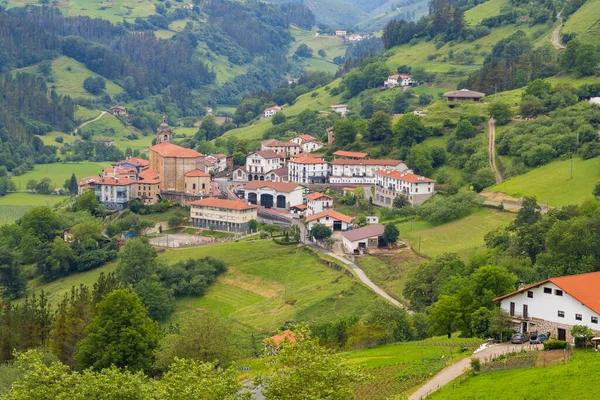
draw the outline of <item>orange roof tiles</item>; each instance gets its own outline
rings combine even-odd
[[[120,161],[112,165],[118,165],[129,164],[133,165],[137,167],[144,167],[149,165],[149,161],[145,160],[135,157],[130,157],[130,158],[123,160]]]
[[[327,162],[323,159],[319,157],[301,155],[297,157],[290,160],[290,162],[292,162],[300,164],[320,164],[325,163]]]
[[[256,209],[258,206],[248,204],[242,201],[233,200],[229,200],[214,198],[206,198],[204,199],[195,201],[190,203],[190,205],[206,207],[214,207],[228,209],[238,210],[242,211],[252,209]]]
[[[175,158],[189,158],[204,157],[204,155],[191,149],[181,147],[167,142],[162,143],[158,144],[151,147],[150,150],[156,152],[162,157]]]
[[[317,200],[323,198],[332,199],[331,197],[322,193],[316,192],[306,195],[306,198],[310,200]]]
[[[331,162],[332,165],[371,165],[392,166],[396,166],[404,162],[401,160],[372,160],[374,159],[367,160],[363,160],[341,159],[337,159]]]
[[[246,190],[255,190],[261,188],[269,188],[281,192],[289,193],[297,189],[300,185],[296,183],[284,182],[278,182],[266,181],[255,180],[248,182],[245,187]]]
[[[308,142],[311,142],[318,141],[316,138],[308,134],[303,134],[299,135],[299,137],[302,141]]]
[[[290,142],[284,142],[274,139],[270,139],[265,141],[264,142],[263,140],[262,145],[269,147],[298,147],[300,146],[296,143]]]
[[[418,175],[411,173],[403,172],[395,170],[379,170],[375,172],[381,176],[388,177],[400,180],[414,182],[414,183],[425,182],[436,182],[429,178]]]
[[[600,298],[599,294],[600,282],[600,272],[589,273],[552,278],[527,286],[509,294],[494,299],[495,302],[511,296],[528,290],[550,282],[561,288],[565,292],[596,313],[600,314]]]
[[[294,343],[297,341],[295,333],[289,330],[285,330],[279,334],[272,336],[271,338],[265,339],[265,343],[271,347],[275,349],[279,349],[286,341],[290,343]]]
[[[327,216],[332,218],[338,220],[348,223],[352,223],[352,217],[346,215],[333,210],[326,210],[319,213],[314,214],[306,218],[305,221],[307,223]]]
[[[339,150],[333,153],[334,156],[346,157],[363,158],[368,157],[368,153],[356,152],[355,152]]]
[[[137,183],[135,180],[133,180],[126,178],[105,177],[96,183],[101,185],[122,186],[126,186]]]
[[[194,170],[188,172],[183,175],[186,177],[210,177],[210,174],[207,173],[198,169],[194,169]]]
[[[272,150],[264,150],[262,151],[257,151],[253,153],[252,153],[249,155],[256,154],[257,154],[266,159],[281,158],[286,158]]]
[[[98,182],[102,179],[100,177],[96,176],[88,176],[90,177],[83,178],[79,180],[78,181],[78,185],[81,186],[88,184],[93,184]]]
[[[160,182],[159,178],[160,178],[157,172],[151,169],[145,169],[138,174],[138,178],[142,180],[144,184],[149,183],[156,183]],[[153,181],[154,182],[149,182],[149,181]]]

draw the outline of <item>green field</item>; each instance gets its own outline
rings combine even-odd
[[[553,399],[598,399],[597,382],[597,376],[594,372],[600,370],[600,357],[597,353],[590,350],[576,350],[572,360],[566,364],[548,367],[520,369],[483,373],[470,378],[463,382],[455,381],[429,397],[433,400],[474,400],[493,399],[497,400],[528,399],[532,400]]]
[[[64,144],[69,143],[73,143],[76,139],[76,137],[63,132],[53,131],[47,133],[44,135],[40,135],[38,136],[46,146],[55,146],[61,148]],[[63,143],[59,143],[54,140],[58,137],[63,137]]]
[[[85,107],[79,105],[76,107],[75,114],[75,120],[79,123],[83,123],[83,122],[91,120],[99,116],[100,112],[101,111],[89,109]]]
[[[111,163],[80,162],[82,163],[65,163],[43,164],[36,164],[33,170],[29,171],[22,175],[11,178],[15,183],[17,191],[22,192],[26,191],[26,182],[32,179],[39,181],[45,177],[52,179],[54,187],[62,187],[65,181],[74,173],[78,179],[90,176],[96,176],[101,174],[103,168],[109,166]]]
[[[588,0],[572,15],[567,19],[560,33],[576,33],[578,39],[596,45],[600,44],[600,0]]]
[[[142,152],[146,152],[151,145],[154,135],[143,136],[142,132],[132,126],[126,126],[116,117],[108,113],[102,117],[102,118],[83,127],[82,130],[86,132],[91,132],[94,138],[103,137],[113,138],[115,141],[115,146],[123,151],[127,148],[136,149]],[[126,137],[130,135],[135,135],[136,139],[131,140]]]
[[[584,161],[577,157],[573,161],[573,179],[570,178],[571,170],[571,160],[557,161],[535,169],[525,174],[514,177],[498,185],[493,186],[487,191],[505,193],[511,196],[519,198],[526,196],[536,196],[540,203],[556,207],[572,204],[578,204],[591,197],[594,185],[600,180],[600,157]]]
[[[500,226],[504,226],[514,219],[514,214],[483,208],[461,219],[440,225],[434,225],[424,221],[405,222],[398,225],[400,232],[400,240],[407,240],[412,248],[427,256],[434,257],[448,252],[457,253],[464,257],[469,256],[484,246],[484,236],[490,231]]]
[[[292,26],[290,32],[295,40],[290,49],[289,56],[292,56],[300,44],[305,44],[313,50],[313,57],[308,59],[303,59],[302,63],[306,70],[315,71],[324,71],[333,74],[338,70],[338,66],[333,63],[333,58],[337,56],[344,56],[348,45],[342,37],[330,35],[320,35],[316,36],[316,30],[308,31]],[[317,54],[319,50],[325,51],[326,56],[322,57]]]
[[[48,88],[56,90],[58,94],[68,95],[74,98],[82,97],[83,98],[95,98],[100,96],[95,96],[88,92],[83,87],[83,83],[86,78],[100,76],[91,71],[83,64],[71,58],[62,56],[52,61],[52,82],[47,82]],[[103,94],[108,94],[112,96],[122,91],[121,87],[106,79],[106,89]],[[16,70],[16,72],[23,72],[38,73],[37,65]]]
[[[0,197],[0,225],[14,222],[30,209],[36,206],[48,206],[50,207],[66,199],[66,197],[64,197],[53,195],[42,195],[27,193],[12,193],[8,195]]]
[[[508,4],[508,0],[489,0],[470,9],[465,12],[465,21],[472,26],[474,26],[478,24],[485,18],[491,17],[499,15],[502,8]]]

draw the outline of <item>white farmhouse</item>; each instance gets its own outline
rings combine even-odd
[[[336,36],[341,36],[343,37],[347,35],[347,31],[345,30],[336,30],[335,33]]]
[[[344,116],[348,111],[347,105],[343,104],[338,104],[340,105],[332,105],[330,106],[333,111],[341,115],[342,116]]]
[[[331,209],[309,216],[305,219],[305,223],[308,231],[312,230],[315,224],[319,223],[324,225],[328,227],[334,231],[346,231],[350,226],[352,221],[352,217],[346,215],[335,211]]]
[[[397,86],[406,87],[413,86],[417,83],[411,78],[411,75],[401,74],[393,74],[395,75],[390,75],[386,81],[384,81],[384,86],[390,88]]]
[[[278,112],[282,110],[282,108],[277,106],[273,106],[275,107],[266,108],[264,111],[264,117],[266,118],[271,117],[277,113]]]
[[[303,134],[298,136],[291,139],[290,141],[299,145],[302,147],[302,153],[310,153],[319,149],[323,147],[323,144],[314,137],[307,134]]]
[[[548,279],[522,288],[512,293],[497,298],[493,301],[500,302],[500,307],[511,315],[517,332],[526,332],[549,333],[559,340],[572,340],[571,329],[573,325],[585,325],[592,329],[596,335],[600,335],[600,272],[589,273]]]
[[[328,166],[327,161],[319,157],[315,157],[306,155],[301,155],[301,156],[291,159],[288,164],[288,180],[292,182],[308,184],[317,183],[325,183],[328,175]]]
[[[246,166],[245,171],[248,181],[257,180],[265,180],[265,177],[270,171],[285,167],[285,154],[279,154],[271,150],[265,150],[263,151],[259,151],[249,154],[246,160]]]
[[[292,141],[287,142],[283,142],[275,139],[269,139],[261,143],[261,150],[271,150],[277,153],[281,154],[285,154],[286,157],[292,157],[296,156],[302,152],[302,148],[299,144]]]
[[[332,209],[334,206],[333,202],[333,198],[324,194],[317,192],[306,195],[307,207],[305,215],[308,216],[324,211],[328,209]]]
[[[370,249],[377,249],[383,242],[382,238],[385,228],[383,224],[375,224],[364,227],[347,231],[342,233],[342,245],[347,253],[358,255]]]
[[[412,205],[420,205],[435,194],[434,180],[413,173],[408,171],[405,172],[396,170],[384,169],[376,171],[376,180],[374,204],[382,206],[391,207],[395,198],[400,195],[405,195]]]
[[[331,172],[329,182],[337,184],[357,184],[361,185],[366,184],[374,185],[377,180],[376,173],[378,170],[387,169],[399,171],[406,171],[408,168],[404,162],[400,160],[364,160],[342,159],[336,159],[331,164]]]

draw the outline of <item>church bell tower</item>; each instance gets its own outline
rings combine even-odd
[[[166,121],[166,116],[163,116],[163,120],[162,124],[158,127],[157,133],[156,144],[158,144],[166,142],[170,143],[172,140],[172,131]]]

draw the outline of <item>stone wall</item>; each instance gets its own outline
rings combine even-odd
[[[554,339],[558,339],[558,329],[565,329],[566,333],[566,341],[573,343],[573,338],[571,334],[572,325],[556,323],[556,322],[549,321],[536,318],[530,318],[529,323],[528,332],[536,332],[545,334],[549,332],[554,336]],[[600,335],[600,330],[593,330],[597,336]]]

